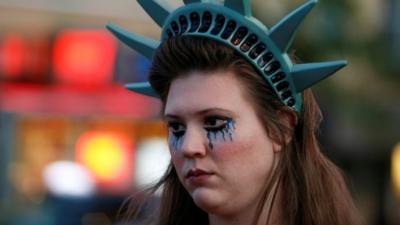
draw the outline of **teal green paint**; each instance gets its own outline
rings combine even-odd
[[[216,1],[184,0],[184,5],[174,10],[162,3],[151,0],[137,0],[145,10],[162,29],[161,36],[161,41],[154,40],[127,32],[113,24],[106,25],[116,37],[133,49],[150,59],[161,42],[165,40],[171,36],[198,36],[213,39],[233,48],[255,67],[260,75],[267,81],[284,104],[300,113],[302,105],[301,92],[323,79],[331,75],[348,63],[343,60],[328,62],[298,64],[294,65],[286,53],[292,42],[297,29],[306,16],[316,4],[316,0],[308,1],[293,11],[269,29],[258,20],[251,16],[251,12],[249,0],[226,0],[223,5]],[[149,83],[142,83],[138,84],[126,84],[128,89],[150,96],[156,96]],[[245,27],[249,31],[240,39],[235,39],[240,27]],[[228,21],[234,21],[236,24],[231,33],[227,32],[228,28]],[[179,22],[182,17],[187,19],[187,29],[181,30],[184,26]],[[222,15],[225,20],[220,25],[216,19],[218,15]],[[268,58],[267,53],[272,55],[271,59],[265,63],[261,59]],[[198,21],[190,19],[192,14],[197,14]],[[258,37],[256,41],[248,41],[254,36]],[[220,28],[219,32],[213,32]],[[263,45],[265,49],[261,50]],[[233,40],[241,40],[236,42]]]

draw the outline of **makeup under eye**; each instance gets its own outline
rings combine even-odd
[[[220,131],[226,128],[228,124],[229,121],[233,119],[231,119],[223,116],[208,116],[210,117],[206,117],[204,123],[204,128],[208,131],[215,132]]]
[[[183,136],[185,132],[185,127],[182,123],[174,121],[170,121],[172,122],[168,122],[167,125],[168,129],[174,136],[179,137]]]

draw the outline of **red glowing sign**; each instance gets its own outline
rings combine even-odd
[[[22,34],[10,32],[12,33],[7,33],[1,38],[0,49],[0,79],[5,80],[32,82],[47,82],[50,62],[49,52],[50,46],[50,42],[48,38],[38,34],[27,37]]]
[[[23,71],[24,67],[24,61],[27,51],[25,43],[23,39],[20,35],[14,34],[10,34],[5,36],[3,40],[1,51],[1,64],[2,72],[6,78],[15,78],[20,75]]]
[[[58,81],[69,84],[98,85],[102,85],[110,83],[112,80],[112,74],[114,65],[114,61],[116,53],[116,43],[112,36],[107,32],[103,30],[71,30],[61,31],[54,42],[53,59],[54,72]]]

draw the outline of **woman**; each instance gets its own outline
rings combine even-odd
[[[352,200],[339,169],[320,153],[315,133],[321,120],[321,113],[309,89],[300,91],[316,81],[309,78],[302,80],[295,76],[305,71],[312,71],[311,76],[317,73],[327,76],[339,68],[340,64],[313,64],[311,70],[292,66],[278,49],[286,51],[289,40],[280,27],[273,28],[268,39],[263,39],[257,29],[228,10],[224,11],[208,3],[185,1],[188,7],[178,10],[167,18],[155,18],[163,23],[164,37],[153,54],[149,80],[152,87],[134,86],[129,88],[148,94],[153,90],[163,103],[163,117],[168,129],[168,141],[172,160],[167,172],[155,186],[149,189],[150,194],[162,186],[161,204],[153,223],[160,225],[265,225],[310,225],[353,225],[358,223]],[[131,35],[128,41],[120,29],[109,27],[121,40],[146,55],[151,44]],[[224,6],[248,16],[245,5],[232,4],[247,1],[225,1]],[[283,24],[309,9],[309,3],[284,20]],[[225,20],[216,35],[212,32],[219,27],[218,15],[223,15]],[[262,40],[250,42],[253,34]],[[150,3],[143,1],[142,5],[149,10]],[[179,21],[179,27],[174,29],[174,21]],[[182,16],[189,20],[185,27]],[[260,62],[265,57],[269,57],[265,64]],[[260,44],[267,45],[259,51]],[[275,46],[268,43],[275,40]],[[235,27],[231,26],[234,19]]]

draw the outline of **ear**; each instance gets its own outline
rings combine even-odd
[[[280,120],[284,126],[284,133],[285,143],[287,144],[292,140],[294,128],[295,128],[298,122],[298,117],[295,111],[290,109],[286,110],[280,110],[278,113]]]
[[[294,132],[293,132],[296,125],[297,125],[298,119],[296,112],[293,110],[290,109],[286,110],[282,110],[278,111],[278,116],[280,121],[283,126],[283,136],[280,143],[275,141],[274,140],[273,146],[274,152],[281,152],[283,141],[286,145],[289,144],[292,139]]]

